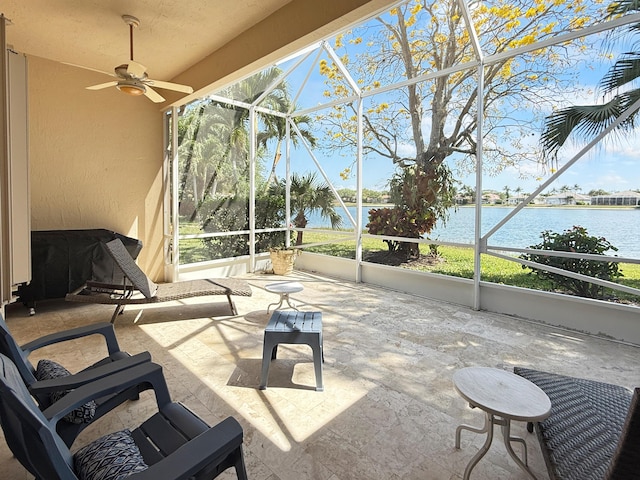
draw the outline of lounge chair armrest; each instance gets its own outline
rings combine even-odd
[[[74,409],[90,401],[137,386],[142,390],[153,389],[156,397],[156,402],[159,408],[171,402],[169,391],[160,365],[151,362],[147,362],[131,368],[123,370],[82,386],[72,391],[43,411],[44,416],[54,425]]]
[[[152,465],[147,469],[130,477],[133,480],[177,480],[188,479],[208,465],[215,465],[220,463],[230,454],[242,445],[243,437],[242,428],[235,418],[229,417],[224,420],[182,446],[170,455]]]
[[[20,347],[24,350],[27,354],[40,348],[53,344],[97,334],[102,335],[105,339],[107,348],[110,355],[116,352],[120,351],[119,345],[116,337],[114,327],[111,323],[105,322],[79,327],[47,335],[25,344]]]
[[[151,356],[149,352],[145,352],[113,362],[89,369],[67,376],[53,379],[37,381],[29,386],[29,389],[32,394],[42,394],[69,390],[77,388],[89,383],[97,381],[121,371],[129,369],[138,365],[151,362]]]

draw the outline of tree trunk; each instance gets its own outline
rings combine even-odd
[[[293,224],[298,228],[305,228],[308,222],[304,214],[304,210],[300,210],[294,219]],[[303,232],[298,230],[296,240],[296,245],[301,245],[303,241]]]
[[[281,158],[281,140],[279,139],[276,145],[275,154],[270,174],[265,185],[265,189],[267,189],[271,183],[276,181],[276,173],[275,173],[277,165]]]

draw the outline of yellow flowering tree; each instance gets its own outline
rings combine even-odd
[[[523,138],[532,131],[532,122],[542,117],[540,106],[545,96],[566,90],[570,84],[574,51],[589,47],[584,39],[568,44],[543,48],[514,57],[503,55],[508,51],[581,28],[601,18],[599,0],[465,0],[475,31],[469,32],[458,0],[410,0],[371,22],[336,39],[335,49],[364,96],[363,120],[364,130],[363,154],[389,158],[397,167],[397,174],[390,180],[397,211],[393,214],[380,209],[370,212],[369,232],[379,234],[418,237],[430,232],[438,219],[446,220],[447,210],[453,203],[455,181],[451,168],[473,170],[477,151],[478,99],[482,100],[485,167],[493,172],[536,156],[522,146]],[[327,127],[328,141],[332,149],[352,148],[356,141],[357,110],[354,101],[336,105],[322,120]],[[321,62],[320,69],[327,86],[325,94],[330,99],[347,98],[354,93],[335,62],[330,59]],[[484,89],[478,89],[478,67],[480,58],[490,58],[484,65]],[[389,248],[416,255],[417,248],[389,241]],[[403,218],[406,224],[403,228],[390,225],[389,218]],[[517,114],[525,104],[531,106],[527,116]],[[478,37],[479,49],[472,41]],[[397,83],[399,88],[384,88]]]

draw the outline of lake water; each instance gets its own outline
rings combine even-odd
[[[640,258],[640,208],[630,209],[573,208],[551,207],[528,207],[520,211],[489,239],[489,245],[522,248],[541,243],[540,233],[545,229],[560,233],[575,226],[585,227],[589,235],[606,238],[619,252],[608,252],[626,258]],[[429,234],[429,238],[436,240],[473,244],[475,207],[460,207],[455,211],[451,210],[449,220],[444,227],[438,224],[434,230]],[[514,208],[510,207],[485,207],[482,211],[482,234],[485,234],[506,216]],[[329,227],[330,223],[321,219],[320,214],[314,213],[309,220],[308,227],[312,228]],[[368,223],[368,212],[372,207],[363,207],[363,224]],[[347,207],[355,220],[356,207]],[[344,226],[351,225],[345,217]],[[343,210],[338,208],[338,214]]]

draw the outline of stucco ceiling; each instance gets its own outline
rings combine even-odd
[[[6,28],[7,43],[16,51],[52,60],[80,65],[112,73],[114,67],[129,60],[129,27],[122,19],[123,14],[134,15],[142,23],[134,31],[134,59],[147,67],[150,76],[159,80],[170,80],[257,23],[290,2],[291,0],[32,0],[2,0],[0,11],[12,24]]]

